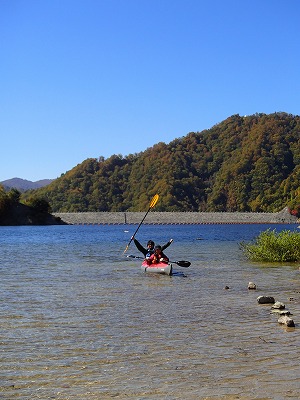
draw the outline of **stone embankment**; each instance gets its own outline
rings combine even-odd
[[[143,223],[148,225],[169,224],[254,224],[258,223],[263,224],[290,224],[297,223],[297,218],[290,215],[287,209],[274,213],[262,213],[240,212],[160,212],[150,211]],[[145,215],[145,212],[83,212],[81,213],[55,213],[54,215],[61,218],[65,222],[69,224],[106,225],[121,224],[139,224]]]

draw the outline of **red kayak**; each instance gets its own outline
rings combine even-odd
[[[168,275],[172,275],[172,264],[162,263],[160,263],[148,265],[146,261],[143,261],[143,262],[141,266],[142,271],[149,273],[155,273]]]

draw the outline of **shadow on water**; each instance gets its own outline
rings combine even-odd
[[[185,278],[189,276],[184,273],[180,271],[173,271],[172,273],[172,277],[181,277]]]

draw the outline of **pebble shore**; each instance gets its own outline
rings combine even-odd
[[[150,211],[143,223],[148,225],[181,224],[256,224],[295,224],[300,221],[295,217],[289,214],[288,209],[275,213],[262,213],[240,212],[160,212]],[[82,212],[80,213],[54,213],[53,215],[60,218],[68,224],[79,225],[107,225],[130,224],[139,224],[145,215],[145,212]]]

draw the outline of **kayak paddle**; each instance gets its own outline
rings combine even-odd
[[[173,263],[178,265],[178,266],[187,268],[192,264],[188,261],[180,260],[182,261],[169,261],[169,263]],[[143,257],[131,255],[127,255],[128,259],[129,258],[144,259],[142,260],[146,259]]]
[[[131,238],[129,242],[124,251],[124,253],[126,252],[131,242],[135,236],[140,227],[145,219],[150,210],[155,206],[159,198],[159,195],[157,194],[153,196],[149,205],[149,208],[139,225]]]

